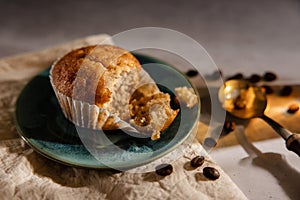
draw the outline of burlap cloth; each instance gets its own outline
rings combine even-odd
[[[244,195],[225,173],[206,155],[206,161],[202,167],[192,170],[187,167],[189,160],[198,153],[203,152],[201,145],[197,143],[189,144],[186,149],[185,155],[172,164],[174,168],[174,172],[170,176],[164,177],[157,176],[155,172],[141,173],[119,172],[109,170],[99,170],[85,169],[66,166],[47,159],[34,151],[21,139],[16,130],[13,121],[13,115],[15,108],[15,103],[18,95],[24,86],[33,76],[47,67],[57,58],[73,48],[91,44],[96,44],[110,36],[105,35],[95,35],[56,47],[40,51],[16,56],[0,60],[0,199],[247,199]],[[211,166],[216,168],[220,171],[221,175],[219,179],[215,181],[211,181],[204,178],[202,174],[202,169],[206,166]]]

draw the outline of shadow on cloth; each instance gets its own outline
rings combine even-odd
[[[26,156],[32,167],[34,174],[40,176],[50,178],[54,182],[60,185],[70,187],[81,187],[88,186],[91,184],[98,182],[97,179],[110,179],[111,175],[120,174],[120,172],[115,170],[99,170],[91,169],[77,168],[61,164],[48,159],[43,157],[36,152],[32,152],[32,153]]]

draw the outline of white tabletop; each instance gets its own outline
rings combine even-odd
[[[292,152],[289,152],[285,147],[284,141],[280,138],[272,139],[251,143],[250,148],[245,145],[245,141],[242,141],[245,149],[240,145],[216,149],[211,152],[210,154],[239,187],[249,199],[274,199],[278,200],[289,199],[299,199],[300,195],[299,185],[300,181],[300,160],[298,156]],[[249,153],[251,154],[246,153],[245,148],[248,151],[256,151],[261,152],[261,154]],[[243,128],[242,128],[235,133],[243,135]]]

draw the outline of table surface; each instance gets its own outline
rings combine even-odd
[[[262,74],[266,69],[278,73],[283,81],[298,82],[298,66],[300,62],[300,1],[296,0],[278,1],[267,0],[263,1],[256,0],[252,1],[195,1],[162,1],[154,0],[150,2],[145,0],[123,1],[65,1],[61,2],[55,1],[10,1],[0,0],[0,57],[4,57],[41,49],[89,35],[103,33],[113,35],[126,30],[139,27],[150,26],[164,27],[179,31],[195,39],[206,49],[218,66],[222,69],[225,74],[232,74],[237,72],[254,73]],[[211,154],[250,199],[264,199],[271,198],[275,199],[292,198],[293,189],[286,189],[284,184],[276,179],[276,174],[270,175],[269,171],[255,168],[247,168],[248,164],[240,165],[241,162],[247,163],[246,155],[240,146],[233,146],[220,149]],[[292,166],[299,165],[299,161],[287,154],[279,138],[256,143],[262,152],[268,152],[276,146],[275,152],[283,152]],[[249,182],[249,175],[253,181],[260,181],[264,187]],[[293,171],[299,177],[299,168]]]

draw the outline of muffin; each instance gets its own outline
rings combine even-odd
[[[66,117],[76,125],[81,127],[102,130],[126,129],[134,131],[137,130],[143,134],[150,135],[154,138],[159,138],[160,132],[170,125],[180,110],[172,110],[170,106],[170,95],[161,92],[151,78],[142,68],[138,60],[128,51],[118,47],[110,45],[98,45],[96,46],[89,46],[74,50],[68,53],[53,64],[50,71],[50,81],[63,112]]]

